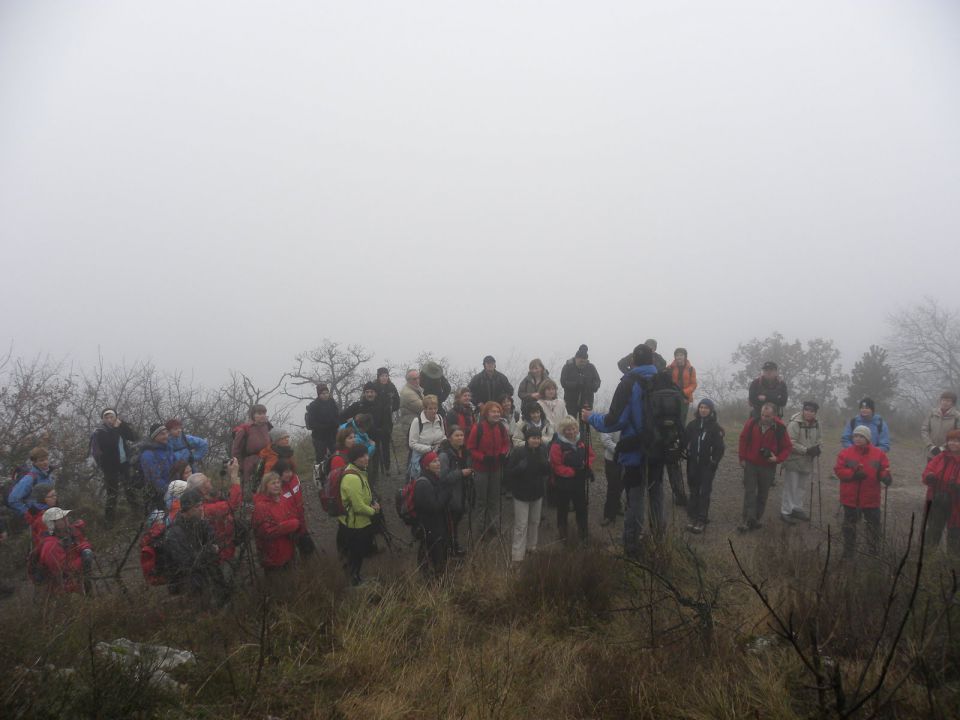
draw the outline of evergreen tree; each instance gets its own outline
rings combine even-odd
[[[846,403],[849,408],[856,409],[862,397],[870,397],[875,401],[877,412],[889,412],[898,387],[898,376],[889,363],[886,349],[872,344],[869,349],[855,365],[851,373],[851,378]]]

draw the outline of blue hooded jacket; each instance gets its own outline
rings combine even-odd
[[[643,430],[643,394],[640,384],[635,381],[637,377],[650,378],[657,374],[657,368],[653,364],[634,367],[623,376],[615,392],[610,412],[605,415],[600,413],[592,413],[589,417],[590,426],[603,433],[621,431],[621,440],[629,439],[637,436]],[[628,467],[640,466],[644,464],[644,456],[642,450],[638,449],[619,453],[618,464]],[[622,408],[617,416],[618,408]]]
[[[30,499],[35,485],[41,483],[55,485],[55,480],[49,471],[45,472],[32,465],[30,469],[15,485],[8,495],[7,504],[23,518],[26,514],[28,509],[31,504]]]
[[[870,421],[865,421],[862,416],[858,415],[845,425],[841,440],[841,444],[843,448],[850,447],[853,443],[852,439],[853,433],[857,426],[864,425],[870,428],[872,438],[871,443],[885,452],[890,452],[890,443],[889,428],[887,424],[878,414],[874,414]]]
[[[351,419],[350,421],[341,425],[339,429],[350,428],[355,433],[355,442],[364,445],[367,449],[368,455],[372,457],[376,448],[375,442],[370,438],[368,434],[361,430],[357,425],[355,419]]]
[[[162,495],[166,493],[167,488],[171,480],[171,472],[175,463],[173,454],[166,444],[150,443],[144,449],[141,454],[140,463],[146,485],[153,488]]]
[[[192,451],[193,459],[193,463],[191,466],[194,472],[200,472],[200,465],[207,454],[209,450],[209,444],[207,440],[181,432],[179,437],[170,436],[167,444],[169,449],[173,455],[174,463],[179,461],[190,462],[190,456]]]

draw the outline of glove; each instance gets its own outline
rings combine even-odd
[[[807,449],[807,455],[811,457],[820,457],[822,450],[820,445],[816,445]]]
[[[889,487],[892,483],[892,477],[888,472],[880,477],[880,481],[886,486]]]
[[[759,450],[760,455],[766,459],[770,459],[773,455],[772,451],[768,448],[764,447]]]
[[[942,450],[942,448],[938,446],[934,446],[930,451],[930,454],[931,458],[941,454]]]
[[[859,469],[853,473],[853,479],[857,481],[863,481],[867,476],[863,470]]]
[[[922,479],[926,485],[935,485],[937,481],[937,477],[933,474],[929,474]]]

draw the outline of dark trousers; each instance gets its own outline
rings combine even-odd
[[[947,541],[948,551],[952,554],[960,554],[960,528],[947,528],[947,524],[952,512],[952,499],[948,496],[945,498],[936,496],[931,504],[927,521],[925,543],[928,549],[933,549],[939,546],[945,528],[947,531]]]
[[[334,453],[336,440],[336,428],[332,431],[318,432],[312,432],[311,439],[315,454],[315,464],[320,464],[327,455]]]
[[[385,474],[389,473],[392,451],[392,444],[393,424],[383,426],[375,439],[377,443],[377,452],[375,456],[379,461],[379,465]]]
[[[338,549],[346,558],[347,569],[352,581],[356,584],[360,579],[360,572],[364,558],[369,554],[375,529],[373,525],[362,528],[350,528],[339,522],[337,538]]]
[[[742,515],[744,525],[750,526],[759,522],[763,516],[770,488],[774,480],[776,466],[772,464],[762,466],[747,462],[744,467],[744,498]]]
[[[567,478],[558,477],[555,484],[557,505],[557,527],[560,538],[565,540],[567,536],[567,518],[571,503],[575,512],[576,522],[580,538],[586,540],[588,530],[588,511],[586,491],[586,479],[581,477]]]
[[[875,554],[878,549],[880,533],[881,513],[880,508],[857,508],[843,505],[844,514],[842,526],[842,532],[844,544],[843,557],[848,558],[853,557],[856,545],[857,526],[861,517],[866,521],[866,535],[869,552]]]
[[[447,562],[450,540],[445,528],[436,527],[428,529],[421,526],[419,530],[420,542],[418,549],[418,565],[425,574],[432,574],[437,577],[443,575]]]
[[[667,476],[670,484],[675,505],[682,506],[687,505],[687,496],[680,464],[679,462],[666,465]]]
[[[613,461],[604,459],[604,465],[607,487],[604,508],[604,518],[614,520],[621,511],[621,498],[624,488],[622,477],[622,470],[620,465]]]
[[[133,512],[140,513],[145,510],[145,502],[142,489],[134,488],[131,483],[130,469],[129,464],[123,464],[120,468],[111,470],[104,470],[104,482],[106,498],[105,503],[105,518],[108,523],[112,522],[115,517],[120,486],[122,486],[127,502]]]
[[[716,472],[716,467],[710,464],[688,463],[687,468],[687,476],[690,493],[689,501],[687,507],[688,516],[692,522],[697,522],[702,524],[707,522],[713,483]]]

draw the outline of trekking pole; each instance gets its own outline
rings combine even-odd
[[[881,537],[880,550],[882,556],[883,547],[885,547],[887,515],[887,504],[889,492],[888,486],[884,485],[883,493],[884,493],[883,511]]]
[[[818,505],[818,515],[819,527],[823,528],[822,515],[822,490],[820,466],[820,459],[818,455],[815,459],[815,469],[817,485]],[[812,505],[811,510],[812,512]]]

